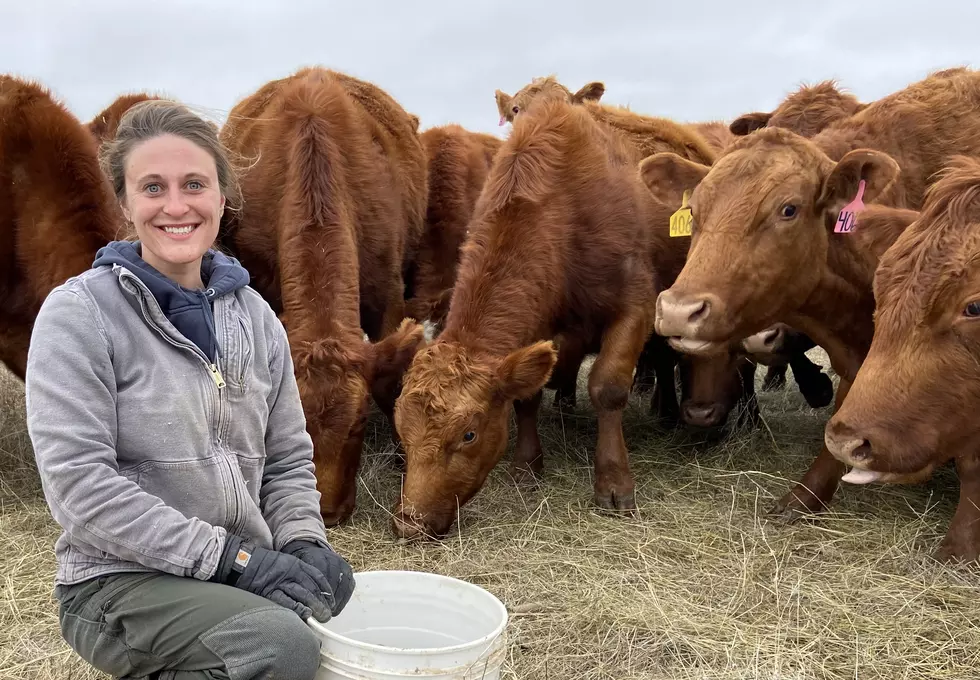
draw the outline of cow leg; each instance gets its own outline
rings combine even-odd
[[[822,367],[814,363],[803,353],[794,353],[789,364],[793,371],[799,390],[811,408],[820,408],[826,406],[832,402],[834,397],[834,391],[832,379],[822,371]]]
[[[543,470],[543,453],[537,427],[537,414],[543,394],[540,390],[528,400],[518,400],[514,402],[517,428],[517,438],[515,456],[511,469],[511,475],[519,485],[534,487]]]
[[[635,484],[630,469],[622,426],[622,415],[628,401],[635,367],[646,342],[653,329],[654,310],[642,303],[628,307],[628,314],[612,323],[603,334],[601,348],[589,376],[589,395],[598,415],[598,437],[595,455],[595,502],[599,507],[631,512],[635,510]]]
[[[652,335],[647,341],[644,351],[655,375],[655,385],[651,399],[650,408],[651,415],[663,425],[669,427],[677,426],[680,422],[680,408],[677,398],[675,374],[675,368],[678,364],[679,354],[668,345],[665,338],[658,335]]]
[[[768,514],[775,518],[791,521],[802,515],[821,511],[829,506],[842,477],[846,471],[846,466],[835,458],[823,443],[820,452],[800,482],[784,496]],[[835,413],[843,402],[850,387],[850,381],[840,379],[833,408]]]
[[[763,391],[776,391],[782,389],[785,385],[787,381],[786,377],[788,365],[784,364],[778,365],[769,365],[763,384]]]
[[[957,561],[970,562],[980,558],[980,456],[975,452],[968,455],[957,457],[955,461],[960,484],[960,496],[956,511],[951,521],[946,535],[936,553],[936,558],[942,561]]]
[[[657,385],[657,367],[653,350],[654,346],[651,342],[646,343],[637,363],[633,384],[633,388],[636,393],[641,395],[656,389]]]
[[[558,350],[558,358],[548,385],[555,389],[553,406],[565,410],[573,410],[577,402],[577,385],[578,373],[586,355],[585,343],[580,337],[561,335]]]
[[[399,276],[398,285],[393,285],[389,299],[384,311],[383,319],[381,325],[381,332],[379,338],[370,337],[372,342],[376,342],[382,338],[387,336],[394,332],[398,328],[405,316],[405,302],[403,296],[402,284]]]

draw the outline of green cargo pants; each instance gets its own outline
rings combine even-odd
[[[313,680],[318,670],[320,641],[297,614],[262,597],[234,587],[154,572],[112,574],[70,586],[56,586],[55,595],[61,602],[59,617],[62,633],[69,645],[84,659],[98,669],[117,678],[150,678],[154,680],[244,680],[248,679]]]

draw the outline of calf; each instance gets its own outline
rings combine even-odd
[[[801,330],[825,348],[840,379],[836,400],[839,407],[868,349],[873,328],[869,260],[854,252],[853,244],[871,232],[857,202],[859,189],[865,201],[913,209],[919,207],[927,183],[953,154],[980,155],[980,73],[965,70],[956,75],[927,78],[881,100],[808,140],[783,129],[762,129],[737,141],[709,168],[666,153],[645,160],[645,176],[663,200],[678,205],[681,191],[694,189],[690,200],[695,222],[691,251],[680,277],[658,299],[657,330],[681,350],[710,353],[781,320]],[[828,505],[844,470],[824,447],[800,486],[790,491],[776,507],[779,512],[812,511]],[[859,214],[857,231],[837,233],[839,216],[848,204]]]
[[[825,438],[828,449],[841,464],[853,467],[842,479],[856,484],[917,482],[929,478],[938,467],[954,458],[961,484],[959,505],[937,554],[942,559],[976,560],[980,555],[980,434],[974,407],[980,408],[980,274],[975,265],[980,257],[980,164],[976,158],[956,157],[929,190],[920,216],[884,255],[874,277],[874,294],[877,305],[873,339],[863,365],[854,378],[846,400],[827,424]]]
[[[434,343],[419,351],[404,377],[404,386],[395,408],[395,423],[406,453],[406,473],[401,500],[394,509],[393,527],[399,536],[444,535],[453,524],[458,509],[477,492],[508,446],[508,410],[514,405],[519,431],[513,471],[519,479],[532,479],[542,470],[542,451],[534,425],[541,394],[558,358],[552,339],[559,333],[579,338],[585,351],[599,352],[589,376],[589,396],[598,414],[599,428],[595,459],[595,503],[604,508],[626,511],[635,509],[634,490],[621,423],[635,365],[652,330],[654,295],[660,279],[670,280],[683,263],[686,248],[672,243],[663,227],[669,216],[641,184],[635,169],[640,156],[633,146],[596,123],[583,107],[557,98],[536,102],[520,115],[497,157],[471,222],[445,327]]]
[[[730,130],[734,135],[743,136],[761,128],[774,127],[788,129],[804,137],[811,138],[834,123],[845,119],[868,107],[851,94],[839,91],[835,81],[827,80],[813,85],[805,85],[789,95],[776,109],[770,112],[754,112],[745,114],[735,119],[730,125]]]
[[[160,99],[160,97],[143,92],[122,95],[118,97],[107,107],[95,116],[86,125],[98,145],[114,138],[122,117],[132,106],[142,101],[154,99]]]
[[[420,231],[425,201],[425,157],[409,115],[377,87],[324,68],[305,68],[288,77],[268,83],[234,107],[222,132],[223,141],[238,154],[256,160],[241,180],[244,208],[227,226],[228,243],[252,274],[253,284],[279,314],[287,330],[299,389],[314,447],[314,464],[324,521],[332,526],[348,518],[355,508],[356,479],[370,394],[389,415],[401,374],[422,341],[422,326],[404,321],[403,265],[413,229]]]
[[[428,128],[419,135],[427,156],[428,191],[425,227],[417,255],[406,283],[406,314],[419,321],[429,320],[437,333],[444,322],[449,300],[456,276],[459,253],[476,201],[485,181],[494,157],[502,142],[498,137],[466,130],[457,124]]]
[[[25,379],[28,349],[35,318],[44,299],[54,287],[90,268],[99,248],[113,240],[130,235],[113,192],[99,165],[95,140],[77,118],[46,89],[28,81],[0,74],[0,234],[0,353],[0,361],[20,379]]]

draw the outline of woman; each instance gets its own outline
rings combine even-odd
[[[211,125],[175,102],[154,100],[137,104],[123,116],[115,139],[104,147],[104,166],[138,241],[115,241],[100,250],[91,269],[54,289],[44,301],[33,331],[26,382],[28,423],[47,502],[63,532],[55,546],[58,566],[55,589],[64,639],[90,664],[116,677],[211,678],[313,678],[319,665],[319,642],[305,621],[311,615],[321,622],[341,612],[355,587],[350,566],[327,543],[312,466],[312,441],[307,434],[285,330],[270,307],[248,284],[249,275],[237,261],[212,249],[227,200],[231,210],[238,196],[232,166]]]

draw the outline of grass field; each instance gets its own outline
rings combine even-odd
[[[762,394],[763,429],[735,434],[713,444],[687,434],[660,431],[646,419],[646,402],[634,399],[626,416],[626,433],[637,483],[638,519],[603,516],[592,507],[591,453],[596,424],[584,390],[572,415],[543,407],[540,426],[547,457],[545,482],[536,492],[522,492],[511,484],[501,465],[482,492],[461,513],[462,530],[440,543],[398,545],[388,530],[387,515],[398,488],[399,474],[384,461],[388,434],[380,419],[368,442],[352,524],[332,531],[330,538],[358,569],[399,568],[427,570],[468,579],[493,591],[512,612],[504,677],[539,680],[780,679],[963,679],[976,677],[980,666],[980,568],[944,568],[930,559],[956,506],[957,484],[950,469],[921,487],[843,487],[833,512],[817,521],[788,526],[767,521],[762,514],[807,467],[818,446],[829,409],[810,410],[791,382],[783,392]],[[61,641],[51,589],[54,570],[52,546],[59,532],[44,504],[23,421],[23,385],[0,374],[0,547],[0,679],[100,678]],[[810,352],[826,365],[826,355]]]

